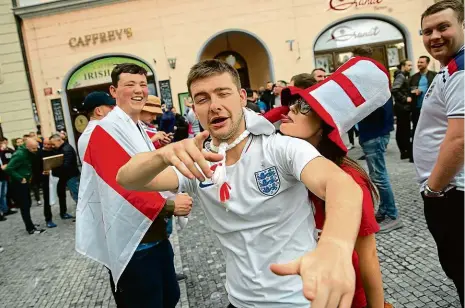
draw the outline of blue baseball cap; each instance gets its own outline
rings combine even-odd
[[[91,111],[97,107],[104,105],[111,106],[115,106],[116,104],[115,100],[107,93],[102,91],[96,91],[87,95],[83,102],[82,107],[82,109],[87,111]]]

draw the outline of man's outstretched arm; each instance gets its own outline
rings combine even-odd
[[[203,143],[208,137],[208,131],[205,131],[191,139],[186,139],[166,146],[153,152],[140,153],[131,158],[130,161],[121,167],[117,175],[117,182],[126,189],[139,190],[176,191],[179,185],[179,180],[174,170],[167,166],[173,166],[182,174],[186,177],[191,179],[196,178],[201,181],[205,180],[204,175],[211,178],[212,174],[208,161],[216,162],[222,159],[221,155],[202,151]]]

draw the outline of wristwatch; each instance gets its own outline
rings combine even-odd
[[[435,191],[431,189],[428,185],[429,184],[425,184],[424,191],[424,195],[427,197],[442,197],[444,196],[444,192],[443,190],[439,191]]]

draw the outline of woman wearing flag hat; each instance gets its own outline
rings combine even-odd
[[[335,163],[355,180],[360,186],[363,192],[362,216],[360,228],[352,258],[353,263],[356,274],[356,288],[353,301],[352,308],[376,307],[385,307],[381,271],[376,251],[375,233],[380,230],[374,214],[374,201],[379,198],[377,190],[367,174],[356,162],[346,156],[347,150],[341,138],[341,134],[346,133],[345,129],[339,131],[338,127],[351,128],[350,123],[356,123],[354,118],[357,113],[348,113],[332,112],[336,109],[325,109],[324,103],[321,103],[310,94],[319,87],[316,80],[306,76],[310,74],[301,74],[293,77],[290,85],[297,86],[284,89],[282,93],[282,106],[289,109],[288,115],[282,115],[280,130],[283,134],[306,140],[319,150],[322,155]],[[325,217],[325,202],[314,195],[310,193],[315,209],[315,222],[319,233],[323,228]],[[353,103],[347,101],[341,103]],[[389,303],[386,307],[391,307]]]

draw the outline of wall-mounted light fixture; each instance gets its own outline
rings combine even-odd
[[[169,64],[169,65],[171,69],[175,69],[176,65],[176,58],[169,58],[167,59]]]

